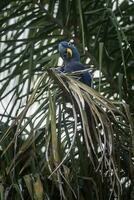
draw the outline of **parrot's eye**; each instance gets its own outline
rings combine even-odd
[[[71,42],[68,42],[68,45],[71,46]]]

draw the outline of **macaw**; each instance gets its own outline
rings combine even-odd
[[[63,67],[59,68],[60,72],[66,73],[70,73],[72,72],[85,70],[85,69],[84,65],[80,62],[80,55],[77,49],[72,43],[64,41],[60,42],[58,47],[60,55],[63,60],[64,64]],[[85,71],[81,72],[80,78],[79,80],[85,84],[91,87],[92,85],[92,79],[91,75],[88,71]],[[90,133],[93,135],[92,121],[92,117],[91,113],[90,108],[87,102],[85,102],[85,109],[89,126]],[[77,107],[76,105],[76,109],[77,111]],[[79,109],[78,112],[79,114]]]
[[[80,55],[76,47],[71,43],[66,41],[61,41],[63,42],[60,42],[58,47],[60,55],[63,60],[64,64],[63,67],[60,68],[60,71],[64,73],[69,73],[82,70],[86,70],[85,69],[84,65],[80,62]],[[91,87],[92,80],[91,75],[88,71],[84,71],[81,75],[80,77],[80,81],[84,83],[85,84],[86,84]]]

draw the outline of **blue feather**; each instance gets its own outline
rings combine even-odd
[[[86,69],[82,63],[80,61],[80,55],[76,47],[72,44],[65,41],[61,41],[63,42],[60,42],[59,47],[59,51],[60,55],[62,58],[64,62],[64,66],[60,68],[60,71],[67,73],[69,73],[77,71],[84,70]],[[80,81],[89,86],[91,86],[92,80],[91,74],[90,73],[86,71],[81,74]],[[68,56],[67,48],[68,50],[69,48],[72,53],[71,56]]]

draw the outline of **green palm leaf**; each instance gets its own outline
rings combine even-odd
[[[134,109],[133,102],[133,85],[134,81],[133,70],[134,45],[133,44],[133,10],[134,6],[133,1],[94,1],[76,0],[72,1],[68,0],[58,1],[51,0],[31,1],[6,0],[1,2],[0,9],[0,108],[0,154],[1,158],[0,163],[0,191],[1,199],[9,198],[14,199],[80,199],[84,200],[91,199],[133,199],[133,145],[134,147],[133,118]],[[57,52],[57,45],[62,40],[69,40],[73,39],[80,51],[82,62],[86,64],[94,75],[94,89],[87,86],[76,80],[75,78],[80,72],[69,74],[58,74],[54,68],[57,67],[59,56]],[[100,70],[99,76],[95,74]]]

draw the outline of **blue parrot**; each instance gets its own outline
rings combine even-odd
[[[80,55],[76,47],[71,43],[66,41],[63,41],[59,43],[59,47],[58,47],[60,55],[64,62],[64,66],[59,69],[61,72],[65,73],[69,73],[82,70],[86,70],[85,69],[84,65],[80,62]],[[88,71],[84,71],[81,75],[80,77],[80,81],[87,85],[91,87],[92,80],[91,75]]]
[[[85,69],[84,65],[80,62],[80,55],[77,49],[72,43],[64,41],[63,41],[59,43],[59,47],[58,47],[60,55],[64,62],[64,63],[63,67],[59,68],[60,72],[67,73],[69,73],[77,71],[81,71],[80,79],[79,80],[85,84],[91,87],[92,85],[92,79],[91,74],[87,71],[83,71],[82,73],[82,70],[86,70]],[[91,112],[89,104],[86,101],[85,103],[85,109],[89,126],[90,133],[93,135],[94,135],[92,125],[92,121],[93,121]],[[79,107],[76,102],[76,109],[77,113],[80,113]],[[81,113],[79,116],[81,117]]]

